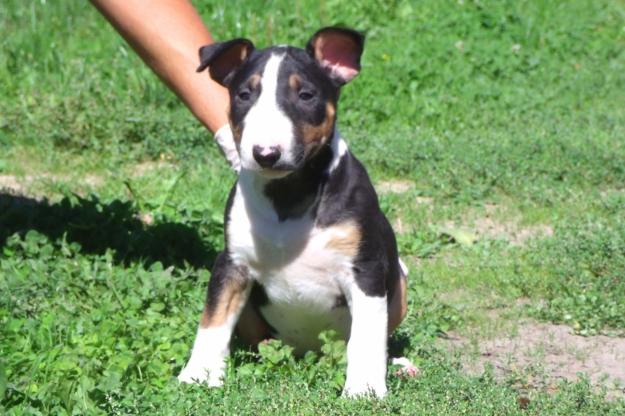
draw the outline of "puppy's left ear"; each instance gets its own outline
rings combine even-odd
[[[364,35],[354,30],[350,29],[334,27],[326,27],[316,32],[307,43],[306,50],[317,62],[330,78],[339,85],[344,85],[355,77],[360,72],[360,58],[363,52],[364,46]]]

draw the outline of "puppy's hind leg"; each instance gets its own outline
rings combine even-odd
[[[226,365],[225,361],[229,354],[229,345],[231,337],[239,316],[248,298],[251,286],[245,270],[234,266],[227,253],[222,252],[216,260],[209,285],[206,302],[200,321],[199,326],[190,359],[178,377],[179,381],[187,383],[202,382],[208,382],[208,386],[218,386],[222,385]]]
[[[252,304],[251,298],[246,304],[242,311],[236,326],[236,332],[238,336],[242,341],[250,346],[254,346],[267,339],[271,338],[271,332],[269,326]]]

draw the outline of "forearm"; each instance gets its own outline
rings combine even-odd
[[[126,40],[148,65],[183,101],[196,117],[208,128],[214,132],[227,123],[227,111],[229,99],[227,92],[223,87],[211,80],[206,73],[195,73],[198,63],[198,51],[201,46],[213,43],[213,39],[189,0],[90,0]]]

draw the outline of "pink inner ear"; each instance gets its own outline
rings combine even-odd
[[[348,37],[338,33],[320,34],[315,43],[315,55],[321,66],[329,71],[331,77],[337,77],[347,82],[354,78],[359,73],[360,67],[358,60],[359,58],[358,45]]]

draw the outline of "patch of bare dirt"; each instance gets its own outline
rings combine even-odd
[[[13,175],[0,175],[0,190],[8,190],[14,193],[23,193],[26,191],[25,182],[24,180],[17,177]]]
[[[92,174],[84,175],[77,179],[71,177],[66,175],[55,175],[47,173],[39,173],[41,174],[20,176],[12,175],[0,175],[0,190],[7,191],[13,194],[33,197],[38,198],[42,197],[42,189],[41,184],[48,182],[75,182],[79,185],[85,185],[91,187],[95,187],[101,185],[105,180],[100,176]]]
[[[397,217],[395,221],[394,220],[393,228],[395,231],[396,232],[400,234],[404,234],[406,231],[406,227],[405,227],[401,218]]]
[[[82,178],[82,182],[92,187],[96,187],[101,185],[104,183],[104,179],[100,176],[92,174],[88,174]]]
[[[377,183],[376,188],[380,193],[393,193],[397,194],[406,192],[415,186],[412,181],[404,180],[390,180],[388,181],[382,181]]]
[[[172,169],[175,165],[171,163],[164,160],[160,160],[158,161],[146,161],[138,164],[133,167],[132,172],[132,176],[143,176],[150,172],[157,170],[166,169]]]
[[[535,237],[548,237],[553,235],[553,229],[551,226],[544,224],[535,225],[523,227],[514,221],[508,222],[501,222],[489,217],[475,219],[474,228],[478,235],[493,239],[504,239],[508,241],[513,245],[522,245],[528,240]]]
[[[429,197],[418,196],[415,198],[415,202],[419,205],[431,205],[433,202],[433,198]]]
[[[533,374],[533,387],[546,386],[550,389],[554,388],[559,380],[577,380],[581,374],[585,374],[593,385],[606,387],[610,398],[625,397],[625,338],[598,335],[585,337],[574,334],[568,326],[531,322],[520,324],[514,335],[485,340],[471,341],[466,337],[451,333],[449,339],[445,340],[452,350],[463,351],[473,350],[475,354],[464,354],[463,359],[463,368],[469,373],[475,374],[483,371],[486,364],[492,364],[496,377],[503,378],[512,373],[517,372]]]
[[[521,225],[521,220],[515,215],[509,220],[502,220],[498,218],[505,209],[495,204],[486,204],[484,207],[486,214],[485,216],[473,218],[470,214],[460,220],[460,225],[457,222],[449,221],[444,224],[444,229],[457,229],[474,234],[474,240],[484,239],[482,238],[508,241],[512,245],[522,245],[532,238],[543,238],[552,236],[554,233],[553,227],[547,224],[541,224],[525,226]]]
[[[600,196],[604,198],[614,196],[620,196],[625,195],[625,188],[612,188],[608,189],[605,189],[601,191],[600,192]]]

